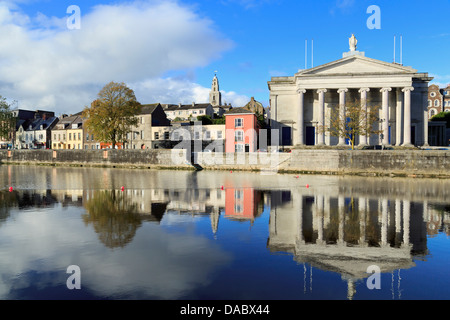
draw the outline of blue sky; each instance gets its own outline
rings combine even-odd
[[[33,0],[0,0],[0,30],[3,39],[0,43],[0,94],[10,100],[17,100],[20,108],[47,109],[60,113],[72,113],[80,111],[93,100],[100,89],[110,81],[125,82],[134,90],[140,103],[178,103],[207,102],[212,79],[217,70],[224,101],[242,107],[252,96],[267,107],[269,96],[267,82],[273,76],[291,75],[305,67],[305,40],[309,41],[307,68],[311,67],[311,42],[314,41],[314,66],[340,59],[343,52],[348,51],[348,39],[353,32],[358,40],[358,49],[371,58],[392,62],[394,57],[394,36],[397,36],[396,61],[400,60],[400,35],[403,40],[403,64],[436,77],[433,82],[443,86],[450,82],[450,66],[447,61],[450,50],[450,0],[409,1],[322,0],[318,1],[284,0],[207,0],[151,1]],[[366,22],[372,15],[366,11],[371,4],[380,7],[380,29],[369,29]],[[67,21],[73,14],[66,11],[71,4],[80,7],[80,29],[71,30],[67,26]]]

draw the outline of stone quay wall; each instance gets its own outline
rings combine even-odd
[[[343,174],[360,175],[434,176],[439,177],[450,177],[450,151],[438,150],[387,150],[383,151],[371,150],[324,150],[305,149],[294,150],[290,153],[261,153],[239,154],[213,153],[208,152],[191,155],[193,160],[206,170],[232,170],[255,171],[271,173]],[[88,166],[186,170],[195,170],[189,163],[190,158],[184,150],[159,150],[0,150],[0,164],[9,164],[47,165],[62,166]]]

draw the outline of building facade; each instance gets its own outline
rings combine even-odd
[[[320,127],[330,125],[329,117],[333,108],[338,108],[341,112],[345,107],[346,101],[361,101],[366,109],[375,106],[380,106],[379,122],[375,124],[383,134],[367,137],[363,136],[357,137],[357,145],[375,145],[379,144],[403,146],[422,145],[428,145],[428,112],[427,108],[428,84],[432,79],[427,73],[420,73],[415,69],[395,63],[389,63],[366,57],[364,53],[356,50],[356,44],[352,44],[349,52],[344,53],[341,59],[309,69],[301,70],[293,76],[283,77],[273,77],[268,83],[270,94],[270,105],[271,125],[272,129],[278,129],[280,134],[280,144],[284,146],[323,145],[345,145],[345,140],[321,132]]]
[[[256,152],[258,149],[258,139],[259,129],[256,114],[244,108],[234,108],[226,113],[225,112],[226,124],[225,152],[229,153],[242,152]]]

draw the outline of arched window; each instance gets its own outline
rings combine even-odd
[[[436,113],[437,112],[433,109],[431,110],[430,111],[430,118],[432,118]]]
[[[440,105],[439,100],[435,100],[434,102],[434,106],[436,107],[440,107],[438,106]]]
[[[431,107],[432,105],[432,101],[430,100],[428,100],[428,107]]]

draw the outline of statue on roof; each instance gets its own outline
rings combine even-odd
[[[351,38],[349,38],[350,51],[356,51],[358,41],[357,40],[353,33]]]

